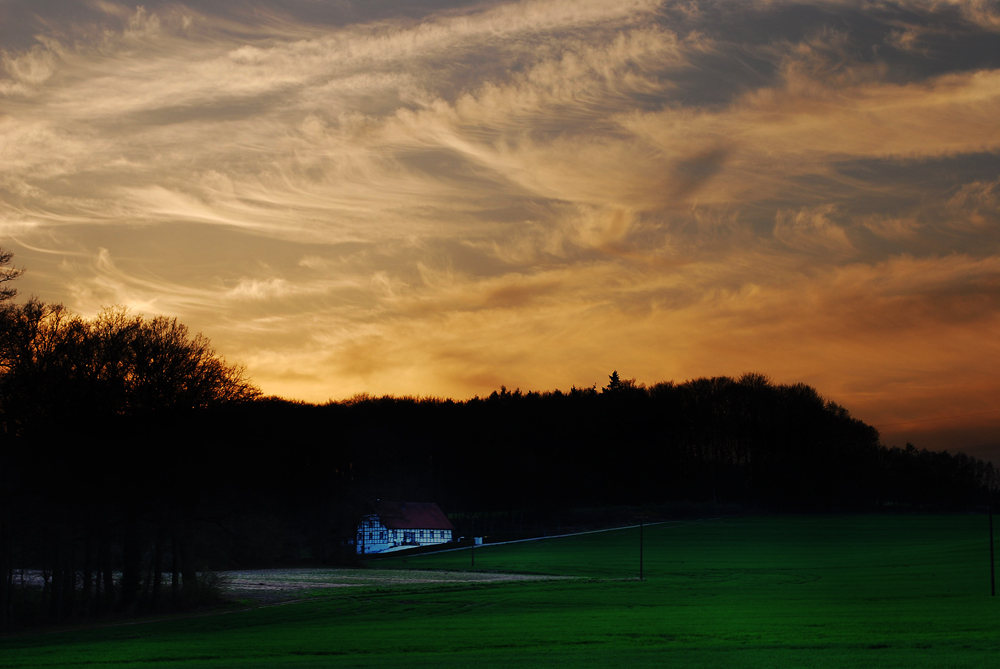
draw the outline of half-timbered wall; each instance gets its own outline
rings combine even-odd
[[[389,536],[389,530],[379,520],[377,516],[371,515],[363,518],[358,528],[356,544],[357,548],[357,553],[376,553],[381,552],[393,546]]]
[[[408,546],[421,546],[447,543],[452,540],[452,530],[428,529],[389,529],[382,524],[377,515],[370,515],[363,518],[358,527],[356,545],[358,554],[377,553],[393,548]]]

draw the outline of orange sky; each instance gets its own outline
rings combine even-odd
[[[101,0],[1,0],[0,5],[0,241],[28,271],[18,288],[90,316],[115,303],[149,315],[171,314],[209,337],[228,360],[244,362],[264,392],[319,402],[364,392],[468,397],[504,386],[540,390],[604,384],[612,369],[646,382],[760,371],[783,383],[805,382],[883,431],[884,442],[1000,454],[1000,8],[989,0],[911,0],[906,2],[570,0],[471,3],[445,0],[317,3],[306,0],[114,3]]]

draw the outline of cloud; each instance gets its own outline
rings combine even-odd
[[[920,226],[919,222],[913,217],[905,217],[878,215],[867,215],[859,218],[860,225],[882,238],[893,240],[904,239],[911,239],[915,237]]]
[[[10,78],[6,81],[0,80],[0,95],[20,96],[30,95],[40,85],[45,83],[53,74],[55,70],[56,58],[52,52],[39,45],[20,55],[11,55],[4,53],[0,57],[3,69]]]
[[[775,196],[778,191],[792,188],[791,179],[809,174],[830,175],[832,163],[849,158],[918,159],[1000,149],[1000,71],[944,76],[926,83],[900,85],[867,83],[832,86],[789,69],[782,86],[756,90],[722,111],[705,111],[680,108],[623,115],[622,125],[678,161],[724,143],[731,148],[726,169],[715,178],[712,189],[700,196],[700,200],[737,201]]]
[[[274,278],[265,280],[243,278],[238,281],[237,285],[228,291],[228,295],[231,299],[240,300],[266,300],[282,298],[295,291],[285,279]]]
[[[970,228],[974,229],[995,228],[1000,219],[1000,179],[990,182],[977,181],[963,185],[958,191],[947,203],[948,207],[957,215],[953,223],[956,228]]]
[[[837,213],[835,207],[829,205],[812,209],[804,209],[794,212],[783,210],[778,211],[773,235],[783,243],[792,248],[821,254],[830,253],[840,254],[852,252],[854,248],[846,234],[844,228],[832,221],[831,217]]]

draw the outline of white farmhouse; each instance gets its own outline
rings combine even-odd
[[[356,545],[357,553],[362,554],[378,553],[412,547],[446,543],[450,542],[455,528],[435,503],[393,502],[380,502],[376,504],[376,512],[363,517],[358,525]]]

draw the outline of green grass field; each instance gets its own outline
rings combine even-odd
[[[645,582],[637,581],[638,529],[477,549],[476,568],[577,576],[570,580],[379,585],[315,591],[309,601],[216,616],[1,639],[0,667],[205,667],[526,667],[530,666],[601,667],[1000,667],[999,602],[990,598],[986,518],[982,516],[775,516],[668,524],[646,527]],[[464,569],[469,563],[468,551],[373,561],[371,569]]]

